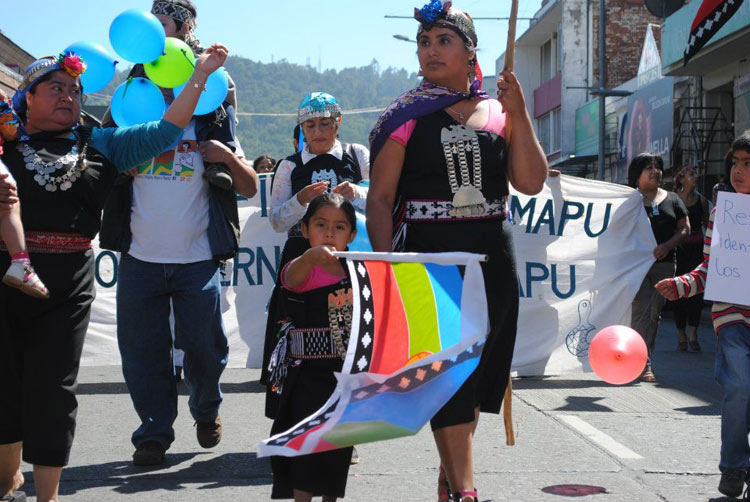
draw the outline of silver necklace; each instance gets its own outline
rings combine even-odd
[[[479,216],[485,214],[487,209],[486,200],[482,193],[481,153],[476,132],[470,127],[463,125],[454,125],[441,129],[441,142],[446,162],[449,182],[453,196],[451,216],[462,217]],[[456,170],[454,155],[458,158],[460,181],[460,186]],[[469,170],[467,152],[471,152],[472,160],[472,171]]]
[[[40,186],[44,186],[47,191],[54,192],[59,188],[62,192],[68,190],[81,174],[79,167],[79,157],[78,146],[74,145],[68,153],[53,162],[46,162],[40,157],[35,149],[26,143],[19,143],[17,146],[18,151],[23,155],[26,169],[31,171],[35,171],[34,179]],[[69,166],[64,173],[58,176],[52,174],[59,170],[64,169]]]
[[[446,109],[450,111],[457,116],[458,120],[463,123],[464,121],[465,123],[465,118],[462,112],[457,111],[450,107],[446,107]]]

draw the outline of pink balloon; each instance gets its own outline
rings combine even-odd
[[[596,375],[606,382],[619,385],[628,383],[639,377],[646,364],[648,355],[646,343],[637,332],[629,327],[620,325],[614,325],[602,329],[594,336],[589,348],[589,360],[592,368]]]

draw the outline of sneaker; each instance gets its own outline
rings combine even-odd
[[[3,283],[11,287],[17,288],[26,294],[36,298],[45,299],[49,298],[49,294],[47,288],[39,278],[30,264],[25,264],[19,261],[12,261],[2,280]]]
[[[222,435],[222,425],[221,418],[217,416],[215,420],[206,422],[198,421],[195,422],[197,439],[201,447],[206,448],[212,448],[220,442]]]
[[[150,466],[159,465],[165,462],[165,449],[158,441],[146,441],[137,447],[137,448],[133,455],[133,463],[137,466]]]
[[[354,465],[359,464],[360,460],[358,453],[355,447],[353,447],[350,461],[350,465]]]
[[[214,164],[207,166],[204,176],[209,183],[221,189],[228,190],[232,188],[233,182],[231,175],[226,168]]]
[[[741,469],[729,469],[722,473],[718,489],[720,493],[729,497],[737,497],[741,495],[743,490],[746,475],[746,471]]]

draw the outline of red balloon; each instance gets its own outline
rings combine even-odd
[[[628,383],[638,378],[643,371],[647,361],[648,355],[647,347],[642,337],[634,330],[629,327],[620,325],[614,325],[602,329],[594,336],[589,348],[589,360],[592,368],[596,375],[606,382],[619,385]]]

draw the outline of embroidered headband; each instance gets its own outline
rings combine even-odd
[[[474,25],[472,20],[463,14],[455,11],[450,11],[452,3],[451,1],[432,0],[420,9],[415,8],[414,17],[420,24],[418,35],[424,30],[429,30],[436,26],[442,26],[451,29],[455,32],[465,41],[477,46],[478,41]]]
[[[169,1],[161,0],[156,0],[152,6],[151,13],[155,15],[164,15],[182,23],[186,23],[191,29],[195,29],[196,25],[195,21],[195,17],[191,11],[187,8]]]
[[[316,118],[337,118],[341,116],[341,109],[339,104],[335,97],[325,92],[314,92],[306,95],[300,103],[298,110],[297,124],[301,124],[308,120]]]
[[[26,108],[26,92],[35,85],[38,80],[50,73],[56,71],[63,70],[71,76],[77,78],[86,71],[87,66],[85,62],[82,58],[71,51],[60,53],[57,57],[53,56],[44,57],[32,63],[26,70],[21,84],[13,96],[12,101],[13,107],[17,114],[24,115]]]

